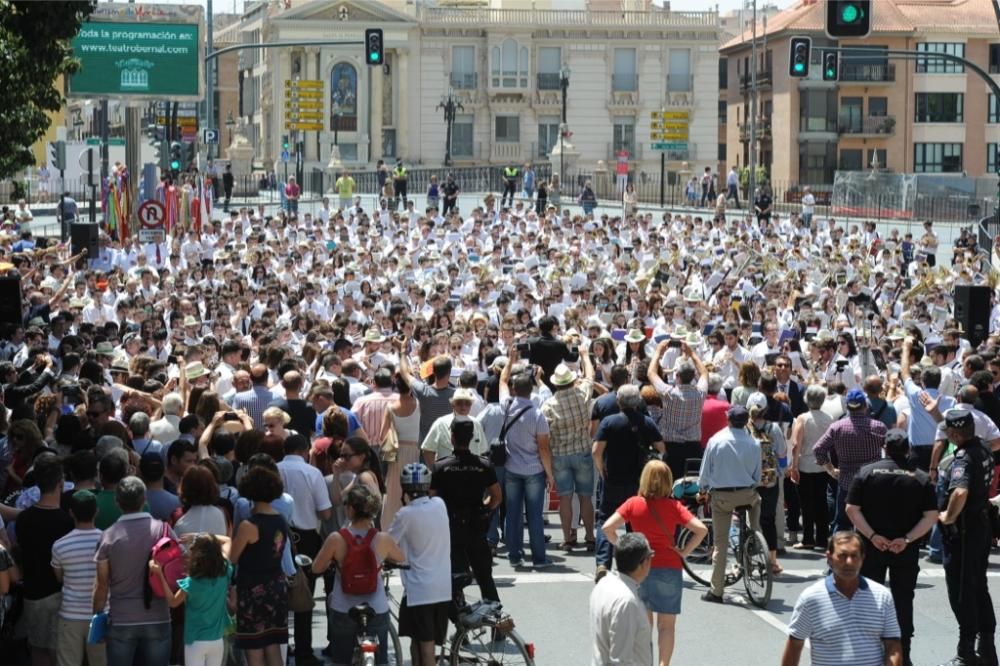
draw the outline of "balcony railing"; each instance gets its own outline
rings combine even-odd
[[[770,118],[763,118],[758,120],[755,128],[756,132],[756,138],[759,140],[763,139],[768,140],[772,138],[772,128]],[[741,141],[748,141],[750,137],[751,131],[750,123],[746,122],[739,125],[739,133]]]
[[[850,135],[863,135],[867,136],[876,135],[893,135],[896,122],[895,116],[889,115],[885,116],[849,117],[842,116],[839,120],[839,130],[841,134]]]
[[[846,62],[841,64],[840,75],[839,80],[843,82],[852,82],[875,83],[881,82],[890,83],[896,80],[895,64],[890,63],[867,64]]]
[[[476,90],[478,81],[477,73],[473,72],[452,72],[449,78],[449,82],[451,87],[457,90]]]
[[[637,92],[638,88],[638,78],[636,74],[612,74],[612,92]]]
[[[705,28],[715,29],[718,24],[718,13],[714,11],[700,12],[664,11],[604,11],[523,9],[432,7],[419,5],[418,18],[423,22],[438,24],[526,26],[556,26],[560,27],[581,26],[639,26]]]
[[[756,81],[758,88],[771,86],[773,79],[773,70],[770,69],[756,71]],[[751,76],[748,72],[744,74],[740,75],[740,86],[741,90],[749,89],[752,84]]]
[[[539,72],[537,75],[537,90],[560,90],[560,73],[545,73]]]

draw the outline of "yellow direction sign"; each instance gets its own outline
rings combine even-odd
[[[304,120],[308,121],[311,120],[322,121],[324,117],[322,112],[308,111],[290,111],[286,113],[287,120],[291,121]]]
[[[323,123],[293,122],[285,122],[285,130],[315,131],[321,131],[325,129]]]
[[[689,133],[685,131],[683,132],[652,132],[650,136],[652,141],[664,141],[685,140],[689,138]]]
[[[690,116],[688,111],[653,111],[651,114],[651,120],[688,120]]]
[[[301,88],[322,89],[324,86],[324,81],[320,80],[286,80],[285,82],[286,88]]]
[[[324,90],[300,89],[286,89],[285,94],[286,100],[305,99],[322,99],[324,96]]]
[[[295,100],[285,99],[285,105],[286,109],[292,108],[307,109],[317,109],[322,110],[324,107],[324,102],[321,100],[307,99]]]
[[[651,124],[651,128],[655,130],[685,130],[690,126],[685,122],[676,122],[654,121]]]

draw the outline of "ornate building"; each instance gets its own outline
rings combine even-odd
[[[249,4],[240,21],[224,29],[230,42],[297,42],[338,39],[355,44],[293,47],[242,52],[239,76],[243,77],[242,117],[259,160],[269,166],[276,164],[286,139],[293,153],[301,140],[305,170],[326,167],[335,141],[344,163],[351,167],[369,166],[379,159],[401,159],[408,164],[442,165],[445,155],[446,125],[440,104],[450,92],[459,104],[451,133],[453,164],[504,164],[546,160],[559,140],[562,105],[561,77],[569,70],[567,124],[581,164],[612,163],[619,152],[626,151],[634,169],[658,172],[661,153],[651,145],[660,142],[671,168],[687,160],[693,170],[718,163],[719,18],[717,12],[675,12],[628,0],[603,0],[584,7],[582,0],[559,0],[490,6],[354,0],[290,0]],[[385,67],[366,66],[362,43],[366,27],[384,29]],[[295,80],[322,81],[322,95],[310,92],[293,103],[285,93]],[[670,121],[670,138],[659,137],[664,116]],[[310,130],[285,129],[298,121]]]

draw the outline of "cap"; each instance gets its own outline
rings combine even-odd
[[[734,405],[727,410],[727,418],[731,425],[738,427],[743,427],[749,422],[749,413],[745,407],[738,405]]]
[[[849,390],[846,396],[846,403],[848,407],[857,408],[867,404],[867,397],[862,389],[856,387]]]
[[[748,397],[746,407],[747,411],[752,411],[756,409],[761,410],[767,409],[768,404],[766,396],[763,393],[755,392]]]
[[[906,431],[898,428],[893,428],[886,433],[885,440],[885,445],[887,448],[898,449],[909,449],[909,441]]]
[[[963,428],[967,427],[973,423],[973,417],[971,411],[967,409],[953,408],[944,413],[944,419],[947,427],[954,428]]]

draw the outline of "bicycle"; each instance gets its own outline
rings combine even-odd
[[[730,530],[728,547],[729,551],[723,585],[728,587],[742,580],[748,597],[753,604],[761,608],[766,607],[772,594],[773,578],[769,552],[763,534],[751,527],[748,516],[751,509],[749,505],[736,507],[737,526],[735,531]],[[710,586],[713,571],[714,539],[711,516],[707,516],[701,519],[708,529],[708,535],[690,555],[682,561],[684,569],[691,578],[702,585]],[[683,550],[693,533],[682,527],[677,536],[677,548]]]
[[[441,646],[438,663],[454,666],[479,664],[485,666],[534,666],[534,645],[526,643],[514,629],[514,621],[498,601],[480,600],[470,604],[465,601],[464,589],[474,581],[470,573],[453,574],[453,620],[457,631],[446,645]]]

